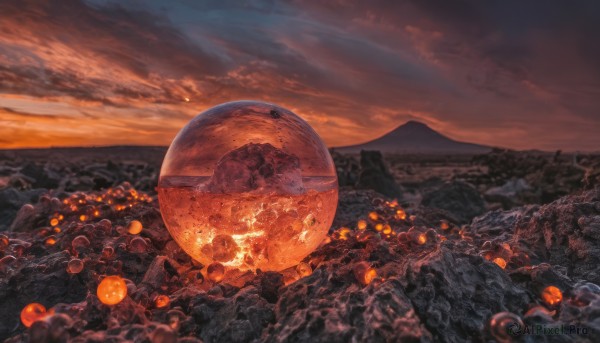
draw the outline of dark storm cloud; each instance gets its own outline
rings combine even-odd
[[[41,118],[50,119],[54,119],[58,117],[57,115],[45,114],[37,114],[29,113],[13,109],[14,108],[4,107],[0,107],[0,112],[4,112],[4,113],[12,115],[19,118],[26,119],[36,118],[37,119]]]
[[[142,10],[138,11],[126,10],[117,5],[94,7],[76,0],[20,1],[7,0],[0,3],[0,28],[4,36],[0,48],[3,53],[0,84],[0,90],[7,92],[19,92],[40,96],[68,95],[81,100],[98,101],[112,106],[112,95],[147,99],[159,103],[181,102],[182,99],[162,77],[179,78],[189,74],[190,70],[207,75],[219,74],[225,70],[221,60],[197,46],[193,45],[163,17]],[[94,70],[94,68],[112,68],[118,71],[125,71],[122,79],[97,75],[107,70]],[[133,76],[139,79],[128,85],[126,81]],[[62,65],[60,60],[70,60],[73,64]],[[64,50],[53,50],[57,46]]]

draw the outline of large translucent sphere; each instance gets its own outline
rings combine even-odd
[[[281,270],[295,265],[316,248],[325,237],[334,218],[338,199],[337,178],[333,162],[327,148],[312,128],[302,119],[290,111],[272,104],[250,101],[238,101],[216,106],[198,115],[179,132],[166,154],[161,170],[158,190],[161,212],[170,234],[189,255],[206,265],[217,261],[228,267],[243,269]]]

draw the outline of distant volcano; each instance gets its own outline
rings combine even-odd
[[[361,144],[335,148],[335,151],[347,153],[354,153],[363,150],[378,150],[385,153],[404,153],[457,154],[476,154],[489,152],[492,147],[470,143],[456,141],[445,136],[435,131],[425,124],[415,121],[409,121],[383,136],[374,140]]]

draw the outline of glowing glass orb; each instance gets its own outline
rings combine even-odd
[[[127,286],[124,279],[118,276],[107,276],[102,280],[98,286],[97,291],[97,295],[99,299],[103,304],[110,305],[115,305],[119,303],[126,297],[127,293]]]
[[[365,230],[367,227],[367,222],[364,220],[359,220],[357,223],[357,228],[360,230]]]
[[[67,267],[67,271],[72,274],[77,274],[81,272],[83,270],[84,266],[84,262],[81,260],[77,258],[72,258],[68,263]]]
[[[420,245],[423,245],[427,243],[427,238],[426,234],[422,233],[421,233],[417,236],[416,237],[416,243]]]
[[[224,266],[220,263],[216,262],[209,265],[208,264],[207,271],[207,278],[210,280],[214,282],[219,282],[223,279],[225,272]]]
[[[128,232],[133,235],[135,235],[141,233],[143,226],[141,222],[137,220],[134,220],[130,222],[128,228]]]
[[[562,301],[563,297],[562,293],[560,289],[554,286],[546,286],[548,287],[544,288],[541,294],[542,299],[547,305],[552,306],[557,305]]]
[[[367,285],[371,283],[376,276],[377,278],[377,273],[375,269],[371,268],[371,266],[366,262],[362,261],[353,266],[353,271],[354,275],[359,282],[364,285]]]
[[[25,327],[29,327],[36,321],[40,320],[46,317],[47,313],[46,308],[42,304],[36,303],[30,303],[23,308],[20,315],[21,321]]]
[[[491,317],[489,325],[489,329],[491,334],[497,341],[502,343],[506,342],[506,343],[515,341],[515,337],[519,336],[524,328],[524,324],[520,317],[515,314],[508,312],[500,312],[495,314]]]
[[[158,295],[155,299],[155,304],[156,308],[163,308],[169,305],[170,301],[169,297],[165,295]]]
[[[167,152],[161,170],[158,190],[161,213],[171,235],[184,251],[205,265],[217,262],[228,268],[272,270],[281,270],[295,265],[316,248],[326,236],[335,215],[338,195],[336,171],[331,157],[326,147],[314,130],[302,119],[290,111],[272,104],[250,101],[241,101],[223,104],[207,110],[190,121],[178,134]]]

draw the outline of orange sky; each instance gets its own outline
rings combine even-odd
[[[179,129],[202,110],[226,101],[245,99],[265,100],[287,107],[306,119],[330,146],[354,144],[376,138],[408,120],[418,120],[457,140],[521,149],[600,150],[600,50],[590,46],[583,33],[600,32],[600,26],[593,15],[599,6],[563,9],[560,2],[549,2],[542,9],[533,4],[494,4],[484,8],[474,3],[448,8],[443,1],[360,2],[348,1],[325,5],[308,2],[254,2],[238,7],[226,3],[162,2],[60,1],[1,1],[0,7],[0,148],[133,144],[168,145]],[[522,15],[503,16],[513,10]]]

